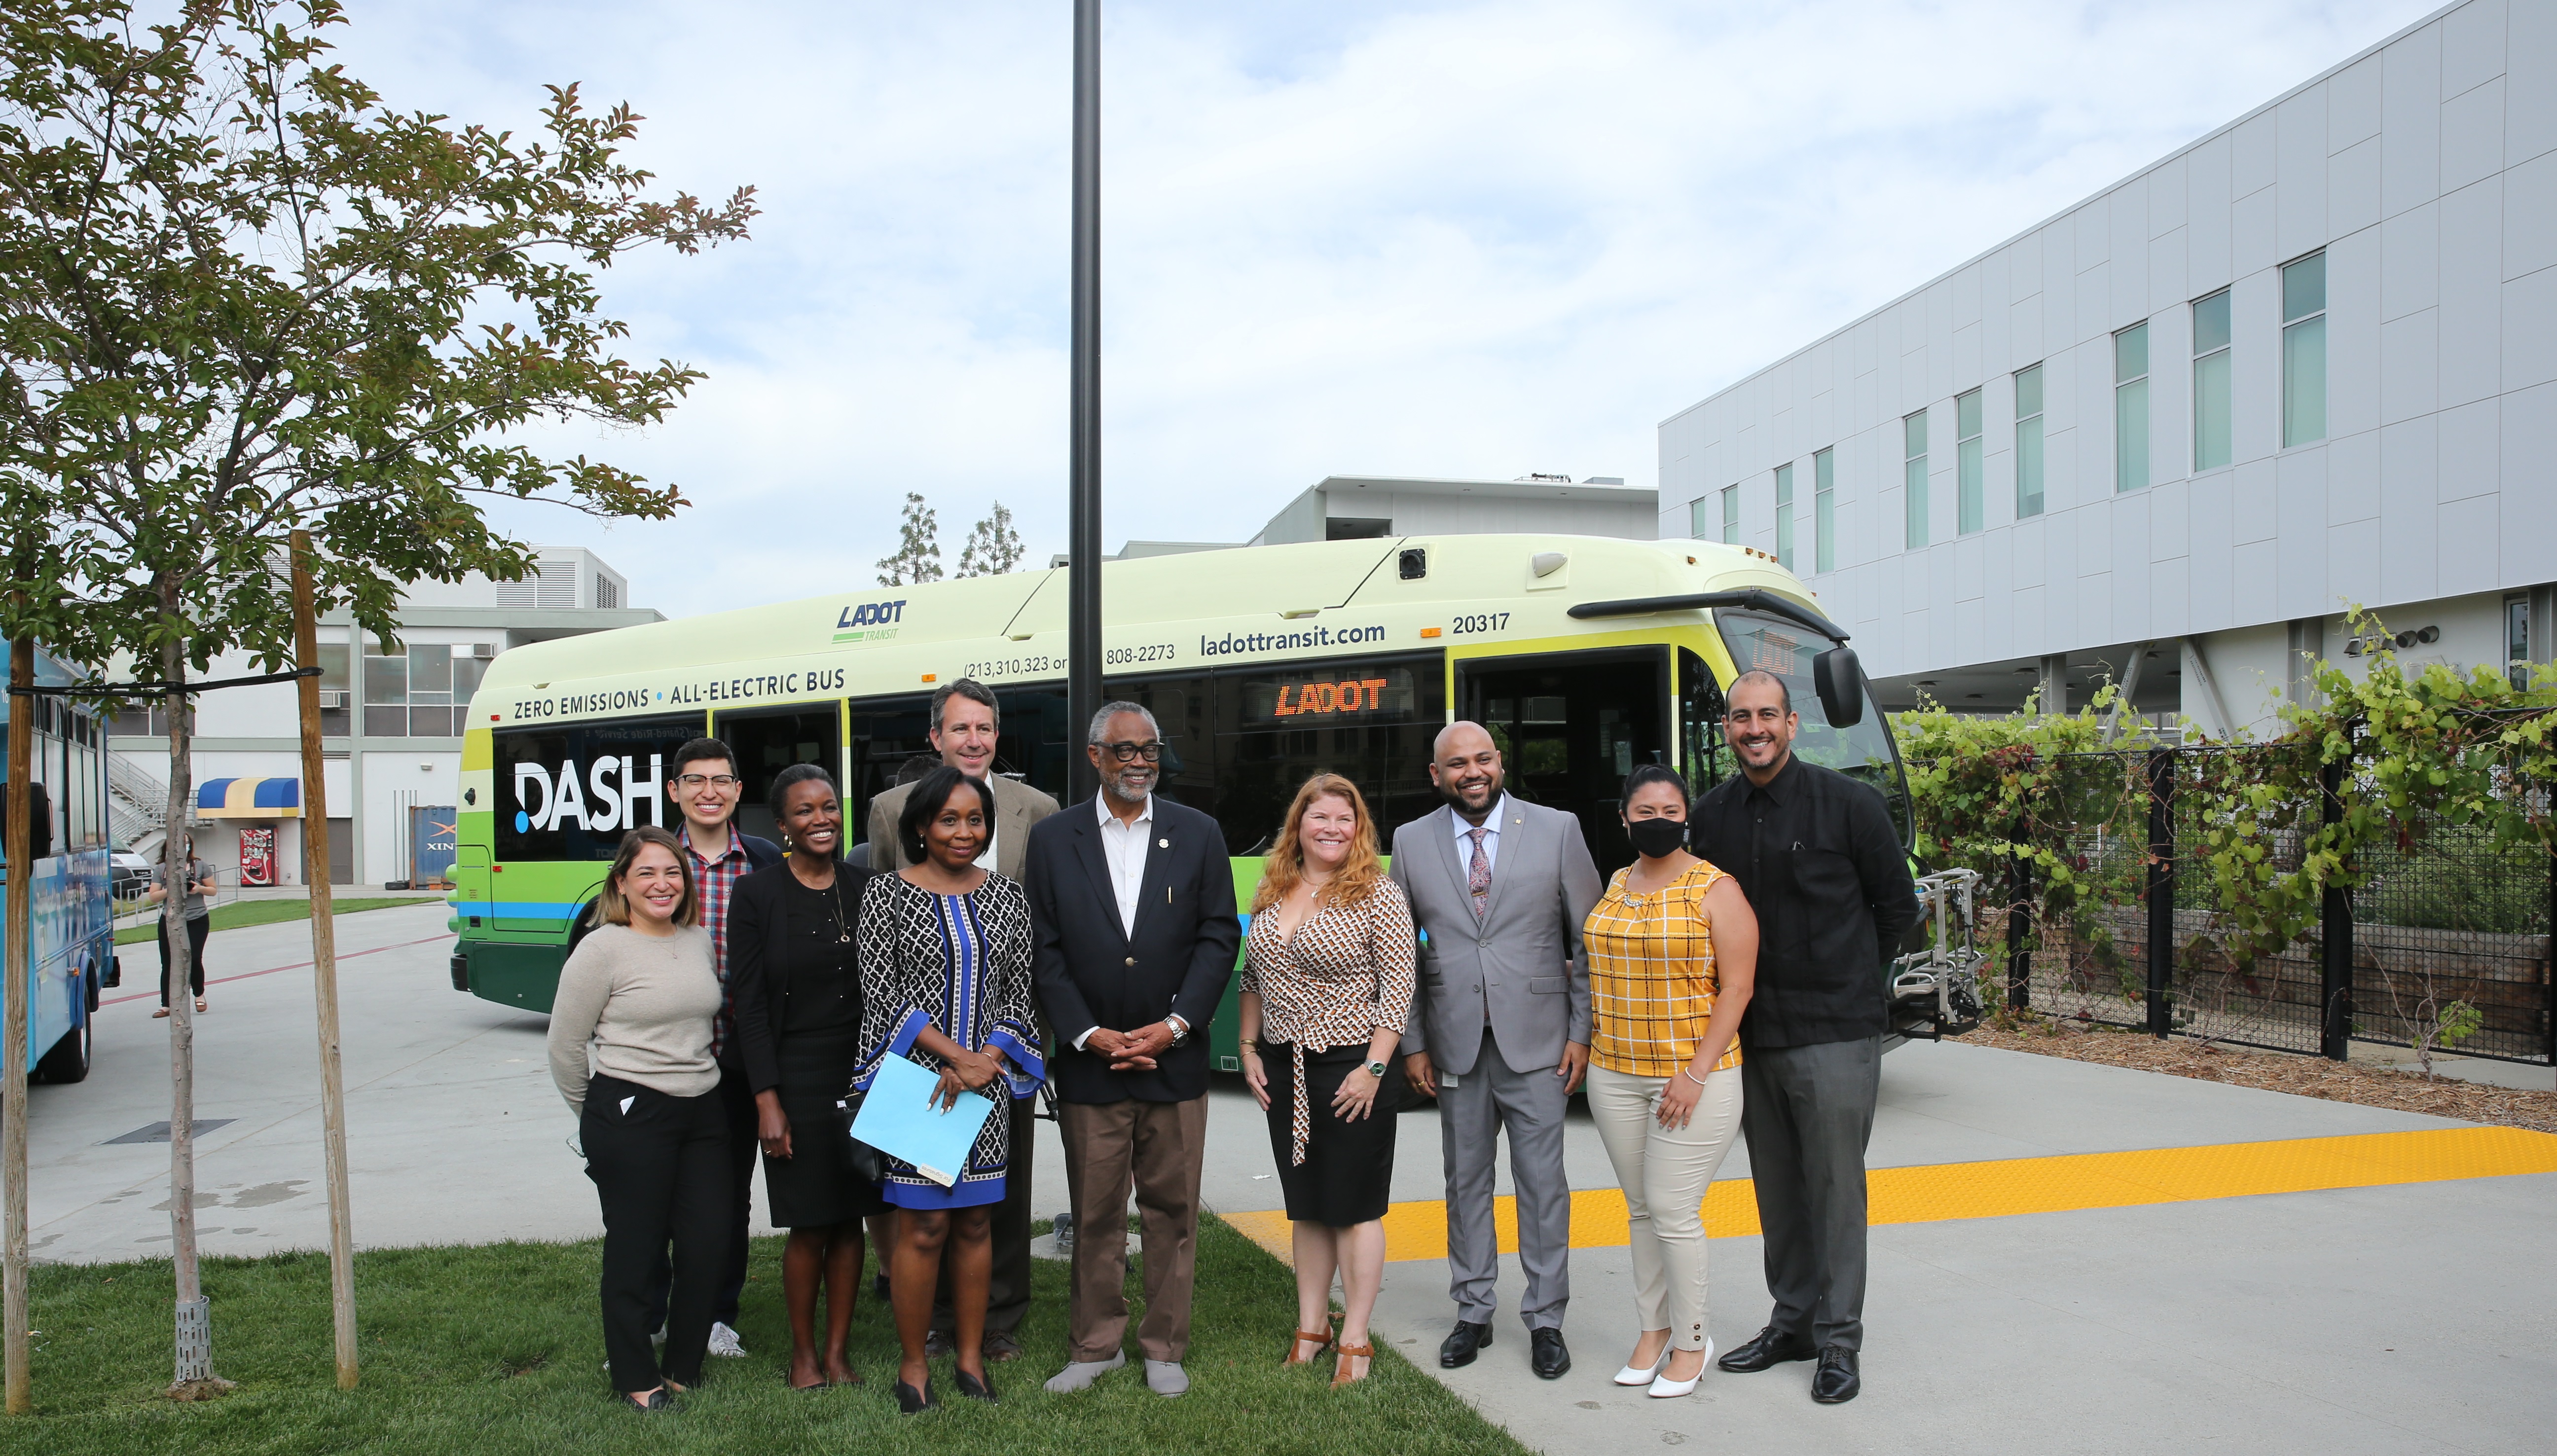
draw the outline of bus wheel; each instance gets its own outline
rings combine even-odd
[[[38,1064],[34,1072],[41,1081],[54,1084],[73,1084],[83,1081],[90,1072],[93,1020],[84,1017],[80,1023],[63,1036]]]

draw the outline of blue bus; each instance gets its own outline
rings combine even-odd
[[[0,728],[19,712],[33,715],[32,862],[24,876],[5,860],[6,839],[0,836],[0,909],[10,894],[30,893],[29,1072],[40,1081],[71,1084],[85,1079],[91,1063],[92,1023],[101,991],[121,980],[113,946],[106,719],[61,696],[26,697],[0,697]],[[39,648],[36,680],[39,686],[66,686],[76,680],[63,665]],[[6,787],[12,797],[22,789],[13,779]]]

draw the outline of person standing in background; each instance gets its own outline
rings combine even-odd
[[[1265,1111],[1289,1221],[1299,1314],[1285,1365],[1309,1363],[1334,1345],[1328,1300],[1336,1269],[1344,1290],[1344,1320],[1338,1335],[1334,1388],[1366,1379],[1375,1354],[1368,1322],[1382,1286],[1397,1119],[1392,1099],[1379,1100],[1413,997],[1414,933],[1402,890],[1383,872],[1372,819],[1356,786],[1344,776],[1321,772],[1299,788],[1273,846],[1255,899],[1241,986],[1240,1042],[1244,1078]]]
[[[1563,1160],[1563,1117],[1587,1066],[1590,1017],[1589,984],[1580,944],[1582,925],[1602,886],[1576,817],[1507,796],[1502,754],[1481,725],[1459,721],[1437,734],[1429,771],[1446,804],[1395,832],[1392,871],[1427,939],[1420,958],[1420,993],[1404,1039],[1407,1078],[1415,1091],[1440,1098],[1451,1293],[1458,1320],[1439,1352],[1442,1368],[1468,1366],[1492,1340],[1499,1258],[1494,1213],[1496,1146],[1504,1128],[1509,1135],[1520,1254],[1528,1284],[1519,1312],[1531,1335],[1531,1367],[1541,1379],[1557,1379],[1571,1367],[1561,1328],[1567,1303],[1570,1196]]]
[[[1126,1211],[1132,1186],[1144,1223],[1145,1316],[1138,1332],[1148,1388],[1166,1398],[1184,1394],[1209,1068],[1206,1028],[1232,976],[1240,933],[1225,834],[1212,818],[1154,795],[1165,745],[1150,712],[1132,702],[1105,704],[1087,727],[1087,755],[1101,778],[1096,798],[1047,818],[1032,830],[1026,863],[1040,997],[1060,1044],[1052,1062],[1074,1222],[1069,1364],[1045,1386],[1053,1394],[1077,1391],[1125,1364]]]
[[[179,835],[164,845],[164,854],[177,853],[185,855],[184,878],[187,888],[183,908],[190,953],[190,988],[195,995],[195,1011],[205,1012],[203,952],[209,932],[209,908],[205,897],[218,892],[211,868],[195,857],[191,835]],[[170,954],[165,920],[155,919],[161,968],[159,1008],[154,1012],[154,1018],[168,1018],[171,988]],[[165,903],[169,891],[156,878],[145,892],[145,900],[156,905]]]
[[[698,1381],[707,1348],[727,1221],[727,1120],[718,1095],[721,1073],[710,1047],[723,996],[687,857],[673,836],[651,825],[627,832],[597,901],[602,922],[564,964],[551,1013],[546,1050],[555,1085],[579,1121],[579,1144],[599,1193],[605,1230],[601,1297],[608,1369],[615,1390],[645,1412],[671,1410],[674,1395]],[[671,1245],[673,1271],[662,1365],[650,1342],[652,1275]]]
[[[994,693],[974,679],[962,678],[935,689],[930,701],[930,740],[942,763],[991,789],[996,810],[977,865],[1020,882],[1031,827],[1057,811],[1057,801],[1029,784],[995,772],[1000,735],[1000,710]],[[986,1320],[985,1350],[988,1361],[1005,1362],[1021,1356],[1017,1331],[1030,1303],[1034,1109],[1026,1098],[1010,1112],[1011,1146],[1004,1202],[992,1213],[993,1270]],[[874,869],[892,872],[917,862],[905,854],[895,827],[914,786],[904,782],[875,797],[869,812],[870,864]],[[955,1323],[947,1256],[936,1298],[928,1347],[935,1355],[951,1349]]]
[[[1784,680],[1762,670],[1738,675],[1726,695],[1725,735],[1743,770],[1698,800],[1692,844],[1704,858],[1739,880],[1762,931],[1754,995],[1742,1024],[1745,1137],[1764,1236],[1764,1264],[1773,1310],[1767,1327],[1718,1362],[1723,1370],[1749,1374],[1786,1362],[1817,1359],[1811,1396],[1823,1404],[1851,1400],[1860,1389],[1861,1314],[1867,1274],[1866,1151],[1877,1100],[1882,1038],[1890,1026],[1883,959],[1923,914],[1901,842],[1880,793],[1842,773],[1799,760],[1791,750],[1800,727]]]
[[[1626,1198],[1639,1333],[1633,1354],[1614,1382],[1667,1399],[1691,1392],[1714,1352],[1707,1319],[1707,1247],[1700,1206],[1739,1126],[1743,1100],[1737,1032],[1751,995],[1757,934],[1755,918],[1734,879],[1684,849],[1688,800],[1684,781],[1666,765],[1650,764],[1629,775],[1619,802],[1638,860],[1615,875],[1583,927],[1593,995],[1588,1107]]]

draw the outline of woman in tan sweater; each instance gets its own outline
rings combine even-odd
[[[580,1122],[580,1143],[599,1191],[606,1232],[601,1289],[606,1343],[614,1387],[644,1412],[672,1409],[672,1393],[699,1380],[729,1232],[727,1124],[716,1092],[721,1076],[710,1047],[722,993],[687,858],[672,834],[650,826],[627,833],[596,903],[603,924],[583,940],[562,969],[547,1046],[554,1081]],[[673,1279],[662,1368],[647,1331],[650,1273],[671,1240]]]

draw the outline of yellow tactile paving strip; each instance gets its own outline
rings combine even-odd
[[[1947,1221],[2536,1173],[2557,1172],[2557,1135],[2507,1127],[2465,1127],[1872,1169],[1868,1179],[1870,1225]],[[1385,1220],[1389,1260],[1439,1259],[1446,1255],[1444,1203],[1434,1200],[1393,1204]],[[1573,1248],[1623,1247],[1629,1240],[1622,1192],[1612,1188],[1574,1192],[1571,1227]],[[1702,1210],[1711,1237],[1745,1237],[1760,1233],[1752,1183],[1742,1178],[1712,1184]],[[1290,1239],[1283,1212],[1224,1213],[1227,1222],[1283,1258]],[[1495,1214],[1503,1253],[1517,1250],[1514,1200],[1497,1199]]]

